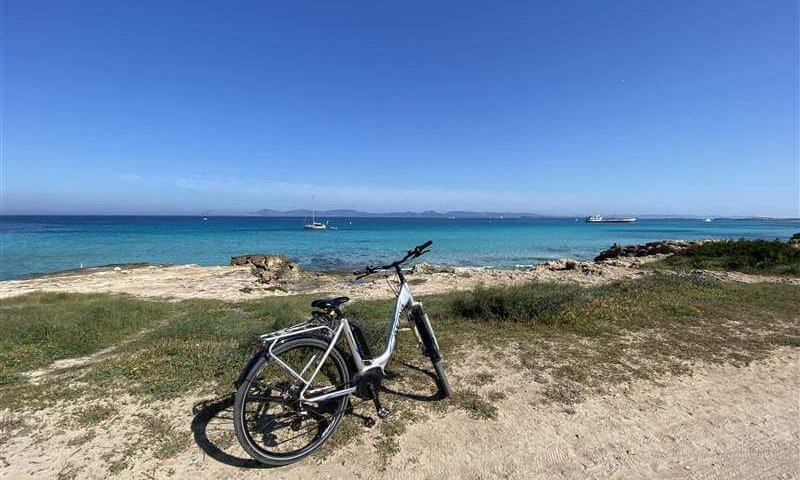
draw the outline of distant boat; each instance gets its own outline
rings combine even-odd
[[[711,223],[712,221],[712,219],[711,218],[707,218],[702,221],[705,223]]]
[[[315,209],[314,198],[312,195],[312,219],[311,223],[306,223],[303,225],[304,229],[309,230],[323,230],[327,229],[327,222],[323,223],[315,220]]]
[[[206,221],[209,219],[207,217],[202,217],[204,218],[201,220]]]
[[[585,221],[587,223],[633,223],[637,221],[637,218],[632,217],[624,218],[619,218],[611,217],[607,218],[601,215],[593,215],[586,218]]]
[[[312,222],[308,224],[304,224],[304,229],[311,230],[323,230],[327,229],[327,222],[325,223],[313,221]]]

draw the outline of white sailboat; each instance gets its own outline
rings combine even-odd
[[[316,221],[315,216],[315,207],[314,198],[312,195],[312,219],[311,223],[305,223],[303,227],[307,230],[323,230],[327,229],[327,222],[324,223]]]

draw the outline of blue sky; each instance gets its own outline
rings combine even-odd
[[[523,211],[553,214],[605,213],[800,216],[798,56],[798,2],[791,0],[556,2],[383,2],[225,1],[209,2],[35,1],[10,0],[3,3],[2,168],[2,213],[237,214],[264,208],[307,208],[314,193],[318,208],[353,208],[372,211],[448,209]]]

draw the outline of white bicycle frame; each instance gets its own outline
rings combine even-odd
[[[354,378],[372,369],[380,368],[382,373],[390,360],[395,347],[397,334],[401,316],[406,310],[422,304],[414,300],[408,284],[403,280],[397,297],[391,321],[387,332],[388,336],[384,352],[380,355],[371,359],[364,359],[361,355],[347,317],[340,318],[338,325],[335,330],[328,326],[322,325],[312,326],[306,323],[261,336],[262,345],[269,342],[269,346],[266,350],[268,357],[287,371],[290,375],[303,384],[299,397],[300,402],[315,404],[328,400],[349,395],[356,391],[356,387],[352,386],[326,393],[320,393],[335,387],[326,387],[309,391],[312,382],[321,369],[331,352],[343,336],[352,355],[357,371]],[[316,354],[309,360],[300,372],[294,370],[273,353],[273,349],[284,340],[291,337],[310,333],[322,330],[331,335],[329,345],[315,369],[307,379],[304,376],[315,360]],[[429,323],[427,315],[423,315],[424,322]],[[428,331],[433,332],[432,328],[428,324]],[[420,334],[414,328],[418,339]],[[436,344],[435,334],[432,341]],[[307,392],[313,396],[307,397]]]

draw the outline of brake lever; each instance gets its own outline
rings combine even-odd
[[[356,271],[352,273],[356,276],[355,280],[359,280],[377,272],[379,270],[376,268],[371,266],[367,266],[364,270],[360,271]]]

